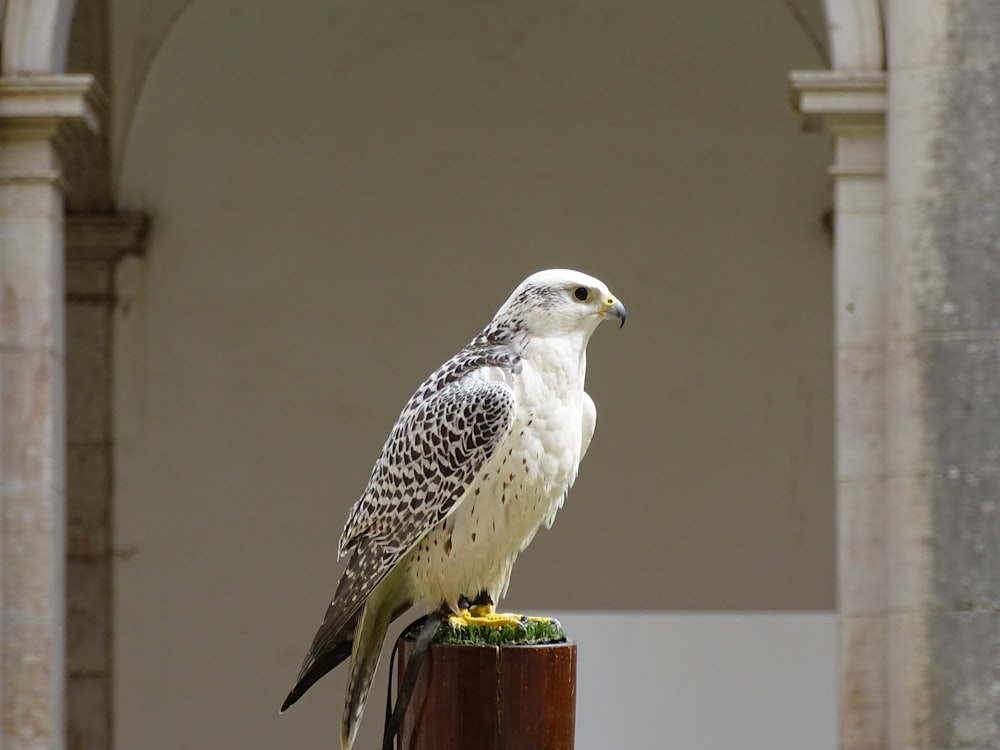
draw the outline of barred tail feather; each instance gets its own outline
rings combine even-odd
[[[310,654],[294,686],[285,699],[278,713],[283,713],[303,696],[313,684],[349,657],[352,650],[352,641],[358,616],[354,616],[341,630],[336,640],[321,653],[314,657]]]
[[[360,614],[354,634],[349,673],[345,707],[342,724],[341,743],[342,750],[350,750],[356,737],[365,705],[380,658],[382,646],[389,624],[405,599],[405,592],[398,569],[383,580],[368,598]]]

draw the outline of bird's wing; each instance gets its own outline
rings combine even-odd
[[[454,511],[470,491],[478,474],[509,433],[516,407],[515,395],[506,384],[465,378],[430,393],[423,387],[405,408],[380,454],[365,492],[352,511],[340,547],[351,555],[323,622],[304,661],[298,683],[309,677],[314,666],[324,662],[325,653],[342,645],[345,635],[341,632],[352,620],[371,592],[428,531]]]
[[[516,408],[516,400],[510,387],[503,383],[465,378],[429,394],[423,388],[410,401],[392,430],[375,465],[366,490],[352,511],[340,541],[342,553],[357,547],[366,539],[374,540],[380,549],[394,556],[409,551],[423,535],[457,508],[478,473],[508,435]]]

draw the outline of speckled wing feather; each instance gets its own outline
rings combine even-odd
[[[516,405],[513,392],[506,384],[479,380],[467,376],[450,383],[431,378],[411,399],[391,433],[375,465],[365,493],[351,511],[340,542],[340,554],[345,554],[365,538],[376,538],[386,550],[407,552],[427,530],[452,511],[482,466],[506,436],[512,421]]]
[[[351,556],[322,624],[305,659],[298,679],[303,689],[320,677],[312,668],[325,662],[324,653],[343,648],[345,629],[375,587],[434,526],[453,512],[467,495],[477,475],[509,433],[516,407],[513,391],[503,382],[486,382],[475,374],[482,368],[518,369],[518,359],[482,335],[433,374],[410,399],[390,434],[374,468],[366,490],[351,511],[341,539],[340,554]]]

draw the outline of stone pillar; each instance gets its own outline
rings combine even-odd
[[[883,750],[887,736],[887,628],[886,490],[885,355],[886,332],[885,173],[885,77],[882,72],[799,72],[791,75],[795,102],[807,130],[825,126],[835,136],[835,159],[830,171],[834,181],[836,392],[837,571],[839,656],[840,746],[843,750]]]
[[[0,78],[0,749],[5,750],[50,750],[64,747],[65,639],[65,457],[63,251],[63,206],[57,141],[67,133],[66,121],[98,124],[90,76]]]
[[[888,377],[890,748],[1000,748],[1000,126],[1000,4],[986,0],[890,0],[886,3],[889,59],[888,256],[889,296]]]
[[[144,216],[132,214],[71,215],[67,215],[65,231],[66,261],[67,482],[67,704],[67,734],[71,750],[106,750],[111,747],[112,665],[111,630],[112,607],[111,560],[113,537],[111,497],[112,320],[115,302],[114,279],[116,263],[123,255],[141,253],[148,224]]]

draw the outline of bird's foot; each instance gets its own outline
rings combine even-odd
[[[464,628],[470,625],[494,627],[498,629],[507,626],[523,628],[529,620],[546,620],[550,618],[536,618],[514,613],[497,613],[492,604],[480,604],[461,609],[458,613],[450,614],[447,619],[452,628]]]

